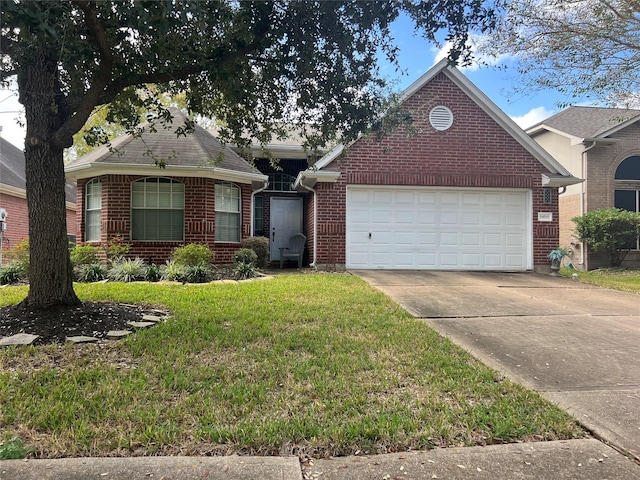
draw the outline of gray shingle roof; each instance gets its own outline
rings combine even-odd
[[[579,138],[595,138],[615,128],[620,125],[637,117],[640,121],[640,110],[614,108],[592,107],[572,106],[547,119],[535,126],[528,129],[530,131],[542,126],[546,126]]]
[[[185,136],[177,136],[176,129],[184,126],[186,117],[180,110],[171,108],[174,123],[167,125],[155,124],[156,132],[151,131],[149,123],[141,124],[142,134],[138,137],[124,135],[115,139],[111,143],[111,149],[104,145],[66,165],[70,168],[97,163],[136,165],[153,165],[155,160],[162,160],[168,166],[209,166],[246,173],[252,173],[257,172],[249,163],[227,146],[222,145],[219,141],[203,128],[195,124],[194,132]],[[213,164],[219,157],[222,152],[222,160],[217,163]]]
[[[23,190],[26,190],[25,159],[23,151],[6,140],[0,137],[0,184],[9,186]],[[70,203],[76,204],[76,189],[75,182],[67,181],[65,187],[65,200]]]

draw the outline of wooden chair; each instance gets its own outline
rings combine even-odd
[[[289,246],[280,248],[280,267],[282,270],[283,266],[284,260],[293,259],[297,259],[298,263],[298,268],[301,268],[303,259],[304,249],[306,241],[306,237],[303,233],[299,233],[289,238]]]

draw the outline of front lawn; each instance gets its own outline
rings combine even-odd
[[[265,455],[297,453],[321,456],[384,452],[432,447],[582,437],[585,432],[567,415],[536,394],[506,380],[400,309],[396,304],[358,278],[344,274],[282,275],[273,280],[235,284],[181,285],[107,283],[75,285],[81,299],[166,306],[172,313],[167,322],[121,341],[77,346],[7,347],[0,350],[0,441],[23,441],[35,457],[170,454],[219,454],[234,453]],[[1,290],[0,305],[18,302],[26,293],[25,287],[6,287]]]
[[[578,275],[578,280],[583,283],[624,291],[635,293],[640,293],[640,271],[636,270],[630,270],[619,268],[608,268],[595,270],[586,272],[563,268],[561,273],[566,276]]]

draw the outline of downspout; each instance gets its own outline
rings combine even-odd
[[[300,180],[300,185],[306,190],[313,193],[313,256],[313,260],[310,266],[315,269],[317,269],[317,193],[315,189],[308,187],[304,184],[304,175]]]
[[[587,183],[587,179],[585,178],[586,168],[586,153],[597,145],[596,141],[593,141],[591,145],[583,150],[581,154],[581,171],[580,178],[584,180],[580,185],[581,190],[580,195],[580,217],[584,216],[585,212],[585,184]],[[585,258],[585,242],[581,242],[581,259],[580,263],[584,268]]]
[[[250,219],[250,232],[252,237],[255,236],[255,221],[254,223],[255,217],[255,195],[262,192],[267,188],[268,184],[268,180],[265,180],[262,187],[252,192],[251,196]]]

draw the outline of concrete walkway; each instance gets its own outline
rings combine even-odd
[[[362,271],[356,273],[394,299],[415,316],[424,319],[434,328],[468,350],[485,363],[503,372],[510,378],[537,391],[569,412],[606,442],[640,460],[640,296],[627,293],[584,285],[570,279],[526,273],[519,274],[467,272],[410,272]]]

